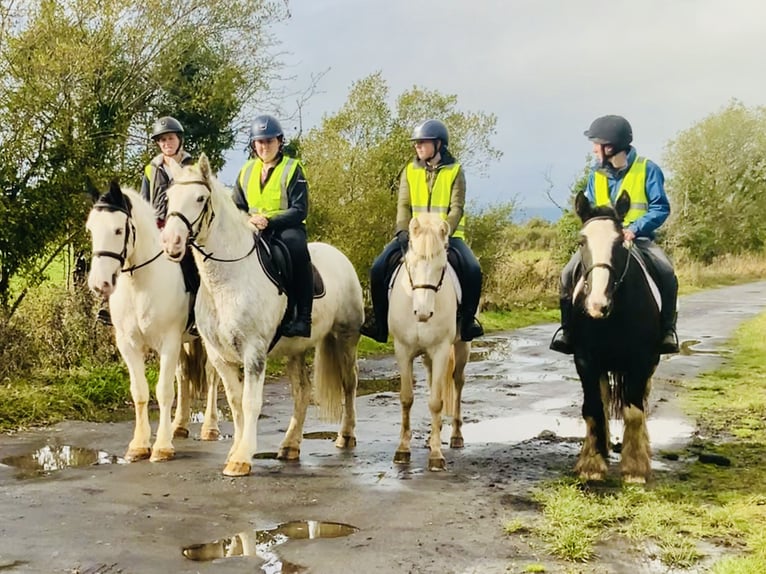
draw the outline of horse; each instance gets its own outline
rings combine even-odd
[[[167,461],[174,457],[173,437],[187,437],[192,393],[204,391],[205,382],[208,392],[206,412],[201,434],[202,440],[217,440],[219,435],[217,409],[217,377],[215,371],[206,365],[206,356],[200,337],[184,338],[190,303],[180,266],[163,257],[153,208],[136,192],[112,182],[108,191],[99,198],[90,211],[86,225],[92,239],[92,259],[88,282],[89,289],[109,301],[117,346],[128,368],[135,411],[135,430],[124,459],[132,462],[148,458],[154,462]],[[145,351],[148,347],[159,354],[160,368],[156,392],[160,415],[155,443],[150,447],[151,430],[148,415],[149,390],[145,374]],[[174,396],[174,372],[178,382],[178,402],[172,424],[170,414]]]
[[[630,207],[630,198],[624,190],[614,206],[593,207],[581,191],[575,198],[575,210],[582,222],[580,253],[582,258],[581,273],[573,293],[574,309],[572,325],[575,364],[583,389],[582,415],[586,423],[586,436],[574,470],[584,480],[603,480],[608,470],[609,438],[609,415],[621,416],[624,422],[620,469],[624,483],[646,483],[651,473],[651,454],[646,422],[646,407],[651,385],[651,379],[659,361],[660,323],[659,310],[642,264],[637,257],[632,242],[624,242],[622,222]]]
[[[401,379],[400,398],[402,409],[402,424],[399,443],[394,458],[394,463],[405,464],[411,462],[410,446],[411,440],[410,413],[413,402],[413,360],[422,354],[427,373],[427,380],[430,391],[429,406],[431,414],[431,429],[428,441],[430,450],[428,465],[429,470],[437,471],[447,468],[441,447],[442,408],[452,419],[451,448],[462,448],[464,444],[462,433],[461,397],[464,380],[464,371],[470,352],[470,343],[461,341],[456,321],[458,298],[448,267],[447,253],[449,226],[438,214],[425,213],[411,219],[409,226],[409,246],[393,284],[390,299],[388,319]]]
[[[222,378],[234,419],[234,438],[223,472],[227,476],[247,476],[251,470],[251,460],[257,448],[257,423],[262,408],[265,371],[268,356],[285,356],[294,400],[293,415],[277,455],[280,460],[299,460],[304,421],[312,392],[305,355],[315,348],[313,382],[321,419],[342,421],[335,445],[344,449],[355,447],[355,402],[358,379],[357,346],[364,317],[362,290],[355,269],[345,255],[331,245],[315,242],[309,243],[310,256],[324,283],[325,295],[314,300],[311,337],[282,338],[270,349],[286,310],[287,296],[266,274],[258,257],[257,243],[262,240],[248,221],[248,216],[235,206],[231,191],[221,184],[213,174],[207,157],[203,152],[195,166],[170,165],[174,183],[167,190],[169,212],[162,236],[166,257],[178,261],[189,243],[192,247],[202,279],[196,305],[197,324],[212,362]],[[244,367],[244,382],[240,378],[240,366]]]

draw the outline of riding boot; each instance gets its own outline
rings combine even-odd
[[[572,354],[574,351],[571,338],[571,319],[573,311],[573,305],[571,297],[565,296],[560,297],[561,327],[555,332],[550,344],[549,348],[554,351],[566,354]]]
[[[660,319],[662,332],[659,352],[662,354],[672,354],[680,352],[676,329],[676,321],[677,317],[676,306],[676,297],[675,293],[670,293],[662,296],[662,310]]]
[[[464,293],[460,313],[460,334],[461,340],[467,342],[484,335],[483,327],[476,317],[478,299],[474,297],[467,297],[467,293]]]
[[[304,278],[295,277],[299,287],[296,304],[296,317],[281,330],[284,337],[311,337],[312,310],[313,304],[313,272],[310,268]]]
[[[97,320],[106,326],[113,326],[113,323],[111,319],[111,315],[106,301],[104,301],[101,306],[97,312]]]
[[[381,343],[386,343],[388,339],[388,327],[387,323],[388,309],[388,304],[386,282],[384,278],[382,286],[371,278],[370,290],[373,308],[373,312],[365,317],[365,321],[360,330],[361,334]]]

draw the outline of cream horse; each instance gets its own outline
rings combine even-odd
[[[252,457],[257,450],[257,423],[263,404],[263,389],[268,350],[285,312],[287,299],[268,278],[255,254],[255,235],[246,215],[235,206],[230,192],[213,176],[207,157],[202,154],[197,165],[171,167],[174,183],[167,191],[169,213],[162,237],[166,255],[174,261],[181,258],[188,242],[192,243],[201,278],[201,285],[196,304],[197,323],[211,360],[221,376],[233,414],[234,438],[223,473],[228,476],[244,476],[250,474]],[[354,267],[340,251],[324,243],[309,243],[310,257],[324,279],[326,294],[314,302],[311,338],[281,338],[268,356],[286,356],[294,403],[293,415],[278,454],[279,459],[298,459],[306,411],[311,398],[311,384],[306,363],[306,353],[314,348],[314,387],[322,418],[342,421],[336,444],[341,449],[355,446],[355,397],[358,378],[356,355],[363,315],[362,291]],[[240,366],[244,366],[244,385],[240,378]]]
[[[205,368],[205,354],[199,337],[183,340],[188,315],[189,295],[186,291],[180,266],[161,257],[160,233],[156,226],[153,208],[133,190],[122,188],[114,181],[109,191],[100,197],[90,212],[86,225],[92,239],[92,260],[88,283],[90,289],[109,301],[117,346],[129,370],[131,393],[135,409],[136,425],[125,457],[129,462],[149,458],[155,462],[170,460],[174,455],[172,437],[187,437],[192,393],[208,387],[207,407],[200,437],[204,440],[217,440],[219,433],[216,401],[218,379],[213,368]],[[154,349],[159,355],[160,369],[156,392],[160,415],[155,443],[150,447],[151,430],[148,415],[149,390],[145,374],[145,353],[147,349]],[[174,395],[174,372],[178,380],[179,400],[172,424],[170,416]]]
[[[461,404],[461,395],[464,382],[464,370],[470,353],[470,343],[460,339],[456,321],[457,297],[453,282],[447,271],[447,250],[449,226],[438,214],[426,213],[412,219],[409,226],[410,240],[409,247],[394,283],[390,300],[388,320],[395,347],[395,353],[401,376],[402,425],[399,445],[394,458],[394,463],[409,463],[411,438],[410,413],[413,402],[413,360],[422,355],[427,371],[427,379],[430,392],[431,430],[429,438],[429,470],[442,470],[447,466],[441,448],[442,410],[453,417],[450,448],[463,448]]]

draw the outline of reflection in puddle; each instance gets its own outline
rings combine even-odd
[[[513,416],[486,420],[475,423],[465,423],[462,428],[465,443],[518,442],[534,438],[544,431],[550,431],[563,438],[573,437],[580,439],[585,436],[585,422],[580,418],[553,415],[539,412],[532,412]],[[666,445],[686,440],[695,432],[695,427],[680,419],[668,418],[651,418],[647,420],[648,431],[653,445]],[[624,423],[620,420],[611,420],[610,425],[611,436],[622,437]]]
[[[309,439],[334,440],[338,437],[338,433],[333,431],[315,431],[313,432],[308,432],[303,434],[303,439]]]
[[[307,568],[284,561],[274,550],[274,548],[291,540],[297,540],[344,537],[360,530],[353,526],[341,523],[312,521],[289,521],[271,529],[240,532],[231,537],[201,544],[194,544],[183,548],[182,553],[186,558],[196,561],[207,561],[236,556],[257,556],[265,561],[260,570],[270,574],[304,572]]]
[[[111,464],[125,464],[126,462],[123,458],[101,451],[64,445],[46,445],[46,446],[30,454],[12,456],[3,458],[0,463],[20,469],[19,478],[28,478],[42,475],[69,467],[83,467],[92,465]]]

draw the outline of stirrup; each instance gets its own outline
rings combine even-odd
[[[311,320],[297,319],[285,325],[282,331],[282,336],[287,337],[300,337],[311,338]]]
[[[469,325],[461,326],[461,341],[467,342],[484,335],[484,331],[483,327],[479,321],[474,317]]]
[[[107,326],[113,326],[113,323],[111,319],[110,311],[105,308],[100,308],[97,313],[97,320],[103,324]]]
[[[568,330],[561,326],[554,334],[548,349],[565,354],[573,354],[574,350],[572,344],[570,335]]]

